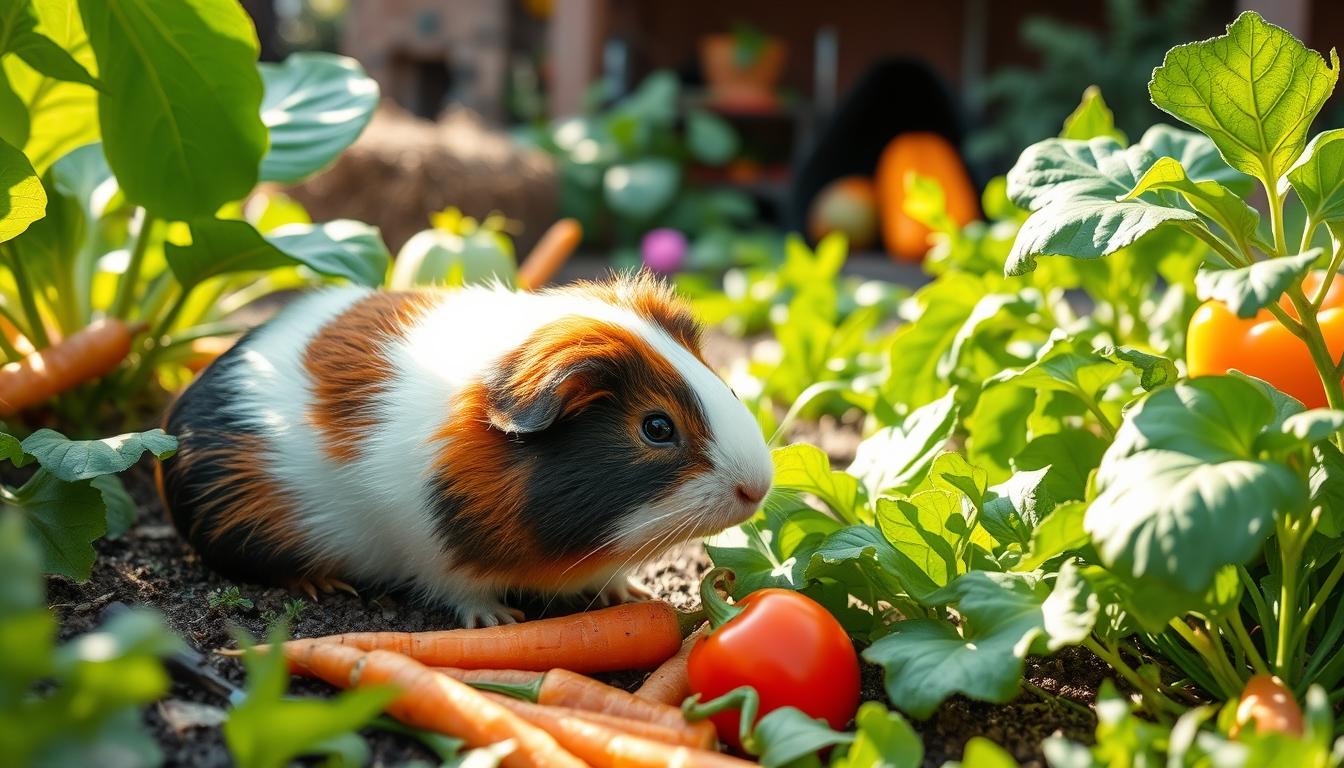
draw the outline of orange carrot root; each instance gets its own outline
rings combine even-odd
[[[403,692],[388,706],[388,713],[403,723],[461,738],[470,747],[488,746],[511,739],[518,746],[501,761],[507,768],[583,768],[584,763],[557,743],[555,738],[469,687],[399,654],[378,650],[367,652],[352,647],[308,641],[285,643],[284,652],[291,667],[341,688],[386,685],[394,686]]]
[[[687,666],[690,653],[696,642],[706,634],[709,625],[706,623],[685,639],[678,653],[669,659],[651,673],[635,692],[636,696],[651,701],[678,707],[691,694]]]
[[[556,221],[543,235],[520,266],[517,279],[518,285],[522,290],[529,291],[534,290],[544,285],[554,277],[580,243],[583,235],[582,227],[576,219],[565,218]]]
[[[130,352],[133,333],[131,327],[116,318],[97,321],[48,348],[33,352],[20,361],[12,362],[0,368],[0,416],[11,416],[18,412],[44,403],[57,395],[100,377],[114,370]]]
[[[542,671],[560,668],[586,673],[648,668],[658,665],[677,652],[681,642],[680,614],[666,602],[631,603],[574,615],[479,629],[460,629],[421,633],[395,632],[350,633],[294,642],[317,642],[350,646],[364,650],[384,650],[401,653],[429,666],[471,669],[511,669]]]
[[[667,768],[672,765],[681,768],[746,768],[755,764],[712,751],[668,744],[643,738],[600,725],[557,708],[515,701],[506,705],[510,711],[553,736],[563,748],[596,768]]]
[[[684,729],[671,728],[655,723],[599,712],[549,705],[539,705],[517,699],[506,695],[483,691],[483,695],[525,719],[530,707],[546,706],[556,714],[574,717],[619,732],[671,745],[687,746],[699,749],[715,749],[716,743],[707,744],[696,734]]]

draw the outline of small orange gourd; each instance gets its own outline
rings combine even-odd
[[[948,214],[958,226],[963,226],[979,216],[977,193],[956,148],[940,135],[929,132],[909,132],[897,136],[888,143],[881,154],[875,176],[883,240],[889,254],[897,261],[919,263],[928,251],[930,229],[904,212],[906,178],[911,173],[936,180],[943,189]]]

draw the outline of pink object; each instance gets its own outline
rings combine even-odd
[[[643,263],[656,272],[663,274],[673,274],[683,266],[688,248],[687,239],[681,232],[670,228],[660,228],[649,231],[644,237],[641,244],[641,252]]]

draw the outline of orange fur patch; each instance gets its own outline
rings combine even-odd
[[[556,290],[594,296],[607,303],[626,308],[663,329],[676,341],[704,362],[701,351],[702,328],[689,305],[670,285],[649,273],[642,272],[635,275],[601,282],[580,282]]]
[[[313,401],[306,418],[322,437],[324,452],[335,461],[348,462],[358,458],[360,437],[377,424],[376,400],[394,375],[392,364],[385,354],[387,343],[404,336],[410,326],[434,305],[434,294],[427,292],[377,292],[365,297],[326,324],[308,344],[303,364],[311,378]]]

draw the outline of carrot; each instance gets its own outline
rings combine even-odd
[[[586,673],[651,668],[676,653],[682,638],[681,622],[703,619],[680,613],[663,601],[626,604],[574,615],[478,629],[461,629],[415,633],[401,632],[350,633],[290,642],[288,644],[333,643],[368,650],[388,650],[407,655],[428,666],[476,669],[517,669],[537,671],[564,668]]]
[[[567,707],[541,705],[517,699],[507,695],[483,691],[484,696],[526,719],[530,708],[546,706],[554,713],[574,717],[617,732],[667,744],[687,746],[699,749],[716,749],[717,740],[706,742],[701,736],[684,729],[672,728],[659,724],[600,712],[588,711]]]
[[[626,691],[563,669],[554,669],[544,674],[517,670],[475,671],[439,668],[442,672],[480,689],[505,694],[515,698],[548,706],[563,707],[589,713],[597,713],[656,724],[683,734],[677,742],[709,749],[716,743],[716,732],[712,723],[706,720],[690,723],[686,721],[679,707],[642,699]]]
[[[285,644],[284,651],[290,666],[341,688],[388,684],[403,691],[388,707],[389,714],[404,723],[460,738],[470,747],[481,747],[512,740],[517,747],[501,760],[509,768],[582,768],[583,762],[558,745],[555,738],[469,687],[441,674],[436,673],[410,658],[386,651],[366,651],[334,644]]]
[[[508,705],[509,710],[554,737],[563,748],[596,768],[708,768],[747,768],[754,764],[713,751],[671,745],[636,736],[594,723],[556,708],[516,701]]]
[[[115,369],[130,352],[134,329],[118,319],[104,319],[94,323],[51,346],[27,355],[22,361],[12,362],[0,368],[0,416],[10,416],[24,409],[39,405],[57,395],[86,382],[100,377]]]
[[[534,290],[545,284],[557,273],[580,243],[583,235],[582,227],[576,219],[564,218],[558,220],[548,228],[521,265],[518,272],[517,281],[520,288],[526,291]]]
[[[705,624],[685,639],[678,653],[666,661],[649,675],[640,687],[634,692],[636,696],[651,701],[678,706],[691,695],[687,664],[690,653],[695,644],[707,631],[709,625]]]

